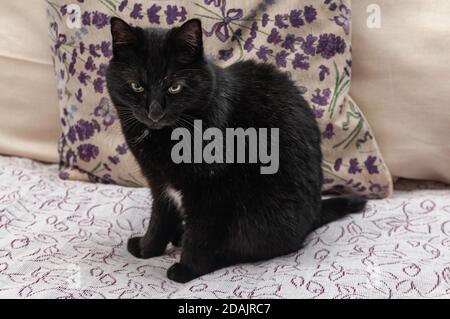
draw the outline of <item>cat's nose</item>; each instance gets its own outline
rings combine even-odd
[[[160,103],[156,101],[152,101],[149,107],[148,118],[154,122],[157,122],[161,120],[165,115],[165,114]]]

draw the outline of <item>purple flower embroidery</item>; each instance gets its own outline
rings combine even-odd
[[[330,75],[330,71],[329,68],[324,65],[320,65],[319,68],[320,69],[319,76],[320,81],[324,81],[325,77]]]
[[[310,65],[308,61],[308,56],[304,55],[305,54],[296,53],[295,56],[294,60],[292,62],[293,68],[296,69],[308,70],[310,66]]]
[[[351,73],[352,61],[351,59],[346,59],[346,66],[344,67],[344,71],[347,76],[350,77]]]
[[[222,2],[222,1],[225,2],[225,0],[206,0],[204,1],[206,5],[209,5],[214,4],[214,6],[219,7],[221,6]]]
[[[147,14],[149,22],[153,24],[160,24],[160,18],[159,14],[158,14],[162,7],[157,5],[158,4],[154,4],[147,10]]]
[[[88,178],[90,182],[94,183],[98,183],[100,182],[100,178],[92,174],[88,174]]]
[[[315,43],[318,38],[310,34],[305,39],[300,37],[299,41],[302,43],[301,46],[301,48],[305,54],[313,56],[317,53],[316,52]]]
[[[65,34],[59,34],[57,38],[54,48],[56,52],[61,46],[67,42],[67,38]],[[63,54],[63,59],[64,61],[65,54]]]
[[[377,157],[375,156],[369,156],[365,162],[364,163],[366,168],[370,175],[377,174],[379,174],[379,172],[378,168],[375,163],[377,159]]]
[[[71,126],[70,128],[69,126],[69,129],[67,133],[67,137],[68,139],[72,144],[76,142],[77,141],[77,137],[75,127]]]
[[[298,28],[304,25],[305,24],[303,19],[302,16],[302,11],[300,10],[292,10],[290,13],[289,18],[290,22],[293,27]]]
[[[69,149],[66,154],[65,159],[65,164],[72,166],[76,163],[77,158],[76,154],[73,150]]]
[[[332,34],[323,34],[319,36],[319,41],[317,47],[316,53],[321,54],[324,59],[330,59],[339,53],[343,54],[346,48],[346,44],[344,40],[339,36]]]
[[[112,178],[110,174],[106,174],[101,177],[101,182],[105,184],[114,184],[115,182]]]
[[[100,131],[100,127],[97,121],[93,120],[92,122],[81,119],[80,119],[74,127],[75,130],[79,141],[84,141],[90,138],[94,135],[96,131],[98,132]]]
[[[103,63],[101,64],[100,65],[98,69],[97,74],[98,75],[102,77],[105,77],[106,75],[107,68],[107,64]]]
[[[231,48],[227,50],[219,50],[219,60],[227,61],[233,57],[233,48]]]
[[[70,75],[74,76],[76,72],[75,67],[75,66],[77,59],[77,52],[75,48],[72,52],[72,55],[71,62],[68,69]]]
[[[87,86],[87,81],[89,81],[91,77],[83,71],[82,70],[79,74],[78,79],[80,83],[86,86]]]
[[[107,25],[109,21],[108,17],[106,14],[96,11],[93,12],[92,20],[92,24],[96,26],[99,30],[100,29]]]
[[[77,147],[77,149],[78,155],[81,160],[88,162],[93,159],[94,159],[98,156],[99,152],[99,148],[97,146],[90,144],[82,144]]]
[[[340,169],[343,161],[342,158],[338,158],[338,160],[337,158],[334,164],[334,169],[337,173]]]
[[[326,139],[330,139],[335,135],[334,131],[334,127],[332,123],[328,123],[326,126],[325,130],[322,134],[323,138]]]
[[[91,122],[81,119],[76,123],[76,125],[70,127],[67,134],[67,137],[71,143],[75,143],[77,140],[82,141],[86,140],[93,136],[94,135],[96,131],[100,131],[99,123],[95,120]]]
[[[261,22],[262,20],[262,26],[265,27],[266,27],[269,21],[269,15],[266,13],[265,12],[262,16]]]
[[[128,3],[128,0],[123,0],[119,5],[118,10],[120,11],[118,12],[123,12],[123,11],[126,7]]]
[[[236,30],[235,31],[232,36],[231,39],[231,41],[235,41],[240,39],[242,36],[242,29],[240,28]]]
[[[82,94],[83,96],[82,91],[82,90],[80,87],[77,92],[76,91],[75,96],[77,100],[79,103],[83,103]]]
[[[81,41],[79,45],[79,50],[81,55],[83,55],[85,51],[85,46],[84,42]]]
[[[315,19],[316,21],[317,13],[316,9],[312,6],[305,6],[304,11],[304,15],[305,19],[308,23],[312,23]]]
[[[325,111],[325,110],[318,108],[314,105],[312,106],[312,110],[314,114],[316,119],[320,119],[322,118]]]
[[[120,160],[118,156],[108,156],[109,161],[113,164],[116,165],[120,162]]]
[[[327,89],[322,90],[322,95],[320,89],[316,89],[315,92],[315,94],[313,94],[311,101],[321,106],[325,106],[328,105],[330,97],[331,97],[331,91],[329,88],[325,88]]]
[[[90,56],[89,56],[85,64],[85,69],[92,72],[93,71],[97,69],[97,68],[92,57]]]
[[[97,51],[98,49],[99,51],[100,47],[99,45],[91,44],[89,46],[89,52],[92,57],[96,58],[101,56]]]
[[[277,66],[285,68],[287,65],[287,57],[291,54],[284,50],[283,50],[278,53],[277,52],[276,58],[275,56]]]
[[[256,51],[256,55],[257,57],[265,62],[269,61],[268,60],[268,55],[271,55],[273,52],[274,51],[265,46],[261,46],[257,52]]]
[[[81,19],[82,17],[82,23],[84,26],[88,26],[91,25],[91,13],[87,11],[83,12]]]
[[[64,171],[60,171],[59,174],[59,178],[64,179],[62,180],[66,180],[69,179],[69,175],[70,176],[68,172]]]
[[[287,50],[291,50],[289,51],[294,52],[296,51],[295,46],[295,42],[296,44],[297,39],[294,34],[287,34],[285,39],[281,46]]]
[[[135,3],[133,9],[130,14],[130,17],[134,19],[142,19],[144,16],[142,12],[142,4],[140,3]]]
[[[111,106],[108,99],[106,97],[102,97],[100,101],[98,106],[94,109],[94,113],[93,114],[97,117],[101,117],[103,120],[103,124],[106,130],[110,125],[114,123],[117,118],[116,114],[112,111]]]
[[[280,29],[286,29],[290,26],[283,21],[285,21],[289,19],[289,16],[287,14],[281,15],[282,14],[277,14],[275,17],[275,26],[276,26]]]
[[[334,17],[334,20],[337,25],[342,27],[344,30],[346,35],[348,35],[350,31],[350,30],[351,10],[348,8],[343,4],[342,3],[339,7],[340,14],[339,15]]]
[[[362,170],[359,166],[358,160],[355,158],[351,159],[350,159],[349,163],[350,165],[348,171],[349,174],[354,174],[361,173],[362,171]]]
[[[242,9],[229,9],[225,14],[225,9],[224,5],[221,9],[223,18],[223,20],[219,22],[215,23],[210,31],[205,31],[205,35],[209,37],[215,34],[218,39],[222,42],[225,42],[229,37],[229,24],[233,21],[241,19],[243,17],[243,13]]]
[[[248,52],[250,52],[254,47],[254,46],[253,42],[254,38],[249,38],[245,41],[244,45],[244,49]]]
[[[253,22],[250,30],[250,37],[254,39],[255,38],[257,37],[258,25],[256,22]]]
[[[187,12],[185,7],[181,7],[180,11],[176,5],[167,5],[166,9],[165,11],[167,24],[171,25],[178,21],[181,22],[185,21],[187,18]]]
[[[110,58],[112,57],[112,53],[111,42],[107,41],[102,41],[100,47],[100,49],[102,53],[105,58]]]
[[[67,5],[63,5],[60,7],[60,11],[63,16],[65,16],[67,12]]]
[[[267,41],[268,43],[272,43],[276,45],[277,44],[282,41],[282,39],[277,29],[275,28],[274,27],[271,31],[270,35],[268,36]]]
[[[115,150],[116,150],[116,151],[119,155],[123,155],[127,153],[128,149],[128,147],[126,143],[124,143],[122,144],[117,146]]]
[[[96,79],[95,79],[93,83],[94,89],[95,92],[98,93],[102,94],[103,92],[104,85],[105,81],[101,78],[100,77]]]

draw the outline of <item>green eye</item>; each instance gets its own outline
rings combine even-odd
[[[168,92],[171,94],[177,94],[181,92],[183,88],[181,84],[177,84],[175,85],[171,85],[173,86],[169,87]]]
[[[133,81],[130,85],[132,89],[136,92],[141,93],[144,91],[144,88],[138,84],[134,82]]]

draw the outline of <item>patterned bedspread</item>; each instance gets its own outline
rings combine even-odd
[[[256,264],[244,264],[220,270],[186,284],[176,284],[165,277],[166,269],[179,258],[179,250],[169,247],[164,256],[147,260],[137,260],[126,252],[127,237],[142,234],[148,221],[151,202],[148,190],[59,180],[56,165],[46,165],[25,159],[0,156],[0,298],[262,298],[450,298],[450,188],[439,184],[407,181],[400,182],[393,197],[387,200],[371,201],[364,213],[350,216],[319,229],[309,236],[306,247],[297,253]]]

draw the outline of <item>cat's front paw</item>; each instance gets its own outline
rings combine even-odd
[[[179,283],[185,283],[194,279],[198,277],[199,276],[194,275],[190,269],[187,266],[180,263],[176,263],[170,267],[167,272],[167,277],[172,280]]]
[[[141,243],[141,238],[143,237],[134,237],[129,239],[127,245],[127,249],[134,257],[144,259],[160,256],[164,253],[164,249],[153,249],[150,247],[144,247]]]

